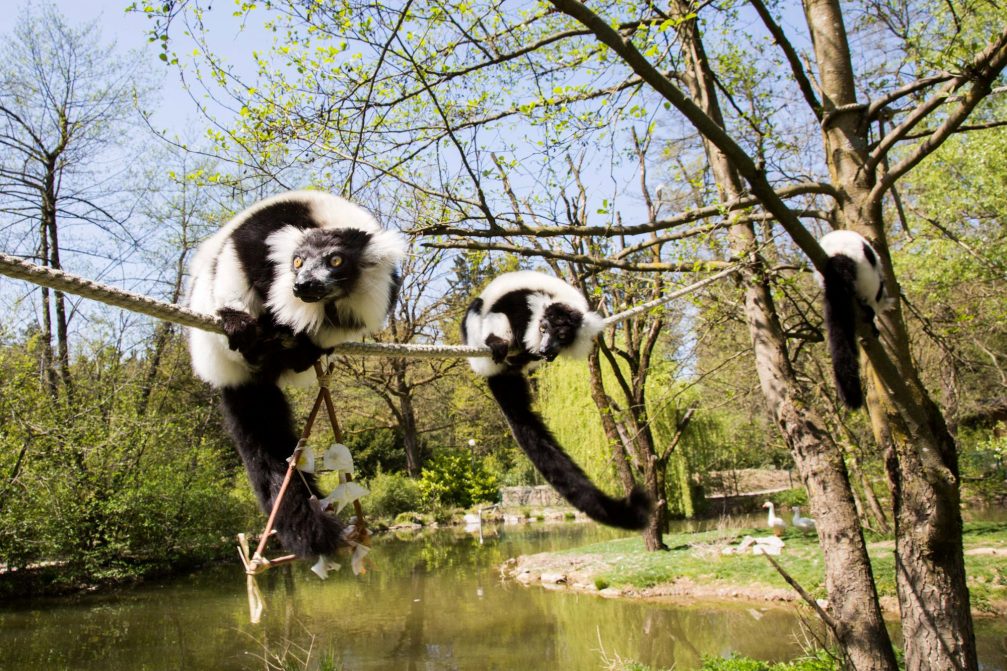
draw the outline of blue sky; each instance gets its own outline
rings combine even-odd
[[[153,107],[153,118],[158,127],[173,132],[181,132],[195,122],[202,126],[204,122],[198,118],[195,105],[183,88],[177,68],[167,66],[158,58],[159,52],[157,45],[149,43],[147,32],[151,23],[143,14],[126,11],[130,0],[54,0],[50,3],[59,10],[71,25],[78,25],[97,20],[104,42],[115,42],[117,51],[124,54],[135,50],[139,53],[146,71],[152,74],[161,85],[160,98]],[[247,28],[239,36],[238,27],[230,15],[230,3],[224,2],[213,11],[208,13],[211,24],[215,26],[213,46],[220,54],[236,63],[246,60],[250,49],[246,46],[255,38],[254,30]],[[10,33],[25,10],[38,3],[16,0],[12,5],[13,11],[0,12],[0,35]],[[176,31],[172,37],[180,37],[180,32]]]

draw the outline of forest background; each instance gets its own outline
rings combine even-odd
[[[137,54],[110,45],[100,23],[70,23],[52,6],[25,8],[5,40],[0,69],[0,245],[4,252],[173,301],[181,300],[192,248],[236,212],[264,196],[289,188],[317,187],[350,197],[414,238],[400,303],[378,341],[457,343],[458,322],[470,298],[495,274],[519,268],[548,269],[579,285],[603,313],[613,313],[730,266],[740,275],[624,323],[603,337],[587,364],[552,364],[536,375],[540,409],[562,443],[595,480],[616,493],[639,481],[664,501],[646,539],[657,550],[666,518],[701,513],[705,474],[738,468],[794,468],[823,514],[825,482],[844,482],[854,519],[835,520],[836,528],[895,533],[918,493],[933,487],[942,508],[1003,502],[1007,472],[1007,283],[1007,105],[1001,72],[1007,59],[1003,9],[993,2],[889,1],[777,3],[755,1],[693,4],[468,3],[246,2],[215,8],[193,1],[129,7],[131,22],[143,17],[149,49]],[[213,391],[193,378],[178,328],[4,279],[0,349],[0,562],[8,569],[56,563],[68,584],[173,570],[232,552],[230,535],[256,526],[256,512],[238,461],[220,427]],[[339,359],[335,395],[347,442],[372,493],[367,508],[386,517],[417,508],[435,514],[493,499],[499,486],[538,483],[487,394],[462,360]],[[871,383],[870,412],[847,413],[835,398],[825,346],[811,240],[835,226],[858,228],[877,242],[901,293],[900,309],[883,330],[890,339],[865,354],[883,384]],[[174,110],[183,95],[194,114],[178,127],[157,95],[167,80]],[[829,63],[849,65],[852,102],[830,80]],[[945,461],[932,468],[912,450],[930,440]],[[904,537],[907,562],[935,540]],[[909,389],[886,377],[884,360],[893,361]],[[842,153],[852,154],[860,177],[850,175]],[[935,533],[959,537],[953,519]]]

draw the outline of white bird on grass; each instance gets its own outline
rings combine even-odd
[[[775,515],[775,508],[772,502],[767,501],[763,504],[763,508],[768,508],[768,518],[767,523],[770,529],[776,536],[780,536],[787,525],[784,519]]]
[[[800,516],[800,506],[793,506],[791,509],[793,513],[792,521],[792,525],[796,528],[806,532],[816,531],[816,524],[814,519]]]

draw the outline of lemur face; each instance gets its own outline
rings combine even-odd
[[[565,304],[559,303],[552,303],[546,307],[539,325],[540,337],[541,335],[538,354],[548,361],[553,361],[560,353],[564,349],[570,346],[576,338],[584,317],[581,312]]]
[[[369,233],[355,229],[316,229],[306,232],[291,260],[291,270],[294,274],[293,294],[299,299],[308,303],[337,300],[351,293],[365,263],[363,257],[364,251],[371,238]]]

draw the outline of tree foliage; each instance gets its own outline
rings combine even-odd
[[[232,534],[249,520],[250,497],[235,494],[235,474],[239,470],[204,390],[188,373],[185,355],[176,338],[167,354],[170,364],[159,375],[145,415],[135,412],[146,372],[142,363],[98,341],[72,363],[80,383],[80,400],[72,406],[52,399],[39,380],[38,338],[6,338],[0,350],[0,379],[4,428],[0,435],[0,555],[9,581],[15,568],[29,575],[39,571],[54,575],[56,584],[72,589],[82,582],[141,575],[154,571],[172,571],[230,550]]]

